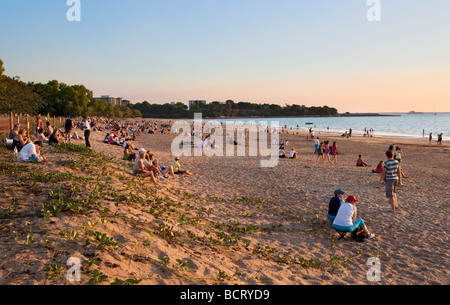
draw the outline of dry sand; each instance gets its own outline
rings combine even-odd
[[[140,284],[271,284],[275,285],[298,284],[449,284],[448,215],[450,147],[446,142],[442,146],[426,141],[353,137],[348,139],[333,135],[319,134],[321,140],[337,141],[339,149],[338,163],[316,162],[313,140],[307,140],[305,134],[279,136],[290,141],[287,152],[293,147],[299,152],[299,160],[281,160],[276,168],[260,168],[260,157],[180,157],[184,168],[197,174],[189,177],[175,177],[162,181],[155,187],[139,178],[130,178],[131,164],[121,160],[122,148],[101,142],[106,132],[93,132],[92,139],[93,149],[113,158],[88,169],[74,165],[80,157],[57,154],[48,147],[49,165],[31,165],[40,169],[98,176],[109,188],[101,208],[95,208],[85,216],[64,212],[47,219],[38,216],[42,202],[49,200],[47,188],[53,183],[42,183],[43,192],[27,193],[33,181],[25,180],[18,185],[6,175],[0,176],[3,181],[0,212],[20,196],[19,208],[26,216],[2,219],[0,237],[1,254],[0,269],[0,284],[67,284],[65,277],[67,258],[73,256],[84,260],[97,259],[100,265],[83,268],[81,285],[93,278],[92,271],[97,269],[108,277],[102,284],[115,279],[141,279]],[[376,237],[360,244],[349,237],[340,241],[326,218],[329,201],[338,187],[359,199],[358,213]],[[398,194],[400,209],[395,213],[385,212],[389,207],[382,188],[378,187],[379,175],[371,172],[378,162],[385,159],[384,154],[390,144],[401,145],[403,152],[402,166],[407,176]],[[154,153],[163,166],[174,161],[169,146],[176,135],[144,134],[139,136],[135,148],[143,147]],[[93,231],[104,232],[119,242],[117,249],[106,250],[84,245],[85,238],[95,243]],[[377,257],[381,265],[381,282],[369,282],[366,275],[370,267],[366,263],[370,257]],[[45,267],[62,261],[62,275],[49,280]],[[359,154],[372,166],[360,169],[354,165]],[[154,204],[153,191],[166,202],[165,210]],[[125,197],[119,204],[113,190]],[[133,192],[146,199],[132,201]],[[95,229],[86,225],[87,219],[96,222]],[[4,162],[12,161],[5,151],[2,156]],[[72,232],[78,232],[79,238],[70,240]],[[91,182],[82,192],[92,191]],[[51,237],[53,244],[44,243]]]

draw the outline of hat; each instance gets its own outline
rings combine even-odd
[[[358,200],[352,195],[351,195],[347,197],[345,201],[348,202],[359,202],[359,200]]]
[[[179,157],[177,156],[176,155],[175,160],[179,160]]]
[[[334,193],[335,195],[340,194],[345,194],[345,192],[340,189],[337,189],[337,191],[336,189]]]
[[[139,151],[139,153],[143,152],[147,152],[144,148],[140,148]]]

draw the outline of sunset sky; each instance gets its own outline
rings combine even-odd
[[[192,99],[224,101],[228,99],[257,103],[294,104],[335,107],[341,112],[361,112],[450,111],[450,1],[434,0],[381,0],[381,22],[369,22],[365,16],[369,8],[365,0],[117,0],[81,0],[81,22],[69,22],[65,16],[69,8],[65,0],[0,0],[0,57],[9,76],[19,76],[23,81],[46,82],[53,79],[70,84],[83,84],[94,92],[94,96],[107,95],[123,97],[137,103],[145,100],[151,103],[181,102],[186,103]]]

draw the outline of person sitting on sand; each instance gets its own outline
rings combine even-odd
[[[333,222],[333,228],[340,231],[344,231],[352,233],[354,231],[358,228],[362,228],[365,233],[368,239],[374,238],[375,234],[370,232],[362,218],[357,219],[357,210],[356,203],[360,201],[353,196],[348,196],[345,200],[345,202],[341,205]]]
[[[44,147],[41,141],[37,141],[33,143],[31,142],[25,145],[21,150],[18,156],[18,162],[46,162],[47,160],[46,158],[40,155],[40,148]]]
[[[327,218],[331,221],[333,222],[336,216],[341,205],[344,201],[344,196],[345,192],[340,189],[336,189],[334,193],[334,197],[330,200],[329,205],[329,209],[327,214]]]
[[[174,174],[181,175],[185,174],[183,175],[189,176],[193,174],[188,171],[184,170],[181,169],[181,165],[179,161],[179,157],[175,157],[175,161],[172,164]]]
[[[40,127],[37,131],[37,140],[43,142],[43,143],[47,143],[49,139],[44,135],[44,130],[41,128]]]
[[[116,136],[114,133],[109,134],[108,143],[114,145],[121,146],[121,145]]]
[[[167,167],[159,165],[159,160],[154,160],[152,163],[158,170],[164,178],[168,178],[167,175],[168,174],[172,176],[173,177],[175,176],[172,165]]]
[[[55,128],[49,138],[49,145],[58,144],[64,143],[64,139],[62,135],[60,133],[58,129],[59,128]]]
[[[295,150],[295,148],[292,148],[289,154],[289,159],[296,159],[298,158],[298,154]]]
[[[20,129],[18,133],[13,139],[13,144],[12,149],[17,148],[18,151],[20,152],[23,147],[27,144],[31,142],[31,140],[25,136],[26,132],[26,130],[24,129]]]
[[[382,161],[380,161],[375,170],[372,170],[373,173],[377,173],[381,174],[383,170],[384,166],[384,162]]]
[[[45,136],[49,138],[53,132],[54,130],[49,121],[46,122],[47,129],[44,133]]]
[[[14,124],[13,128],[10,132],[8,138],[9,139],[13,140],[15,137],[15,136],[19,134],[20,124],[16,123],[17,124]]]
[[[148,153],[147,152],[145,159],[151,164],[151,168],[148,168],[153,171],[154,175],[162,180],[169,177],[162,173],[157,165],[155,165],[155,159],[154,154]]]
[[[125,145],[124,152],[124,156],[123,158],[124,160],[133,161],[136,159],[136,154],[132,145],[128,143]]]
[[[362,158],[362,155],[359,155],[359,157],[356,163],[356,166],[361,167],[365,167],[370,166],[369,164],[365,162]]]
[[[136,160],[133,169],[133,174],[136,175],[141,175],[145,178],[150,178],[154,184],[158,184],[153,171],[149,169],[152,165],[145,159],[146,150],[141,150],[139,153],[139,158],[136,158]]]
[[[282,146],[280,146],[278,154],[279,154],[279,158],[286,158],[286,154],[284,150],[284,147]]]

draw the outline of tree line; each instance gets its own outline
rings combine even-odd
[[[196,112],[201,112],[204,117],[216,118],[225,117],[287,117],[310,116],[334,116],[338,115],[338,110],[327,106],[319,107],[307,107],[304,105],[289,105],[281,106],[277,104],[261,104],[245,102],[240,102],[236,103],[230,99],[223,103],[217,101],[207,104],[198,104],[194,105],[189,109],[184,103],[168,104],[151,104],[146,101],[132,105],[132,108],[140,111],[144,118],[193,118]]]
[[[45,84],[30,82],[26,83],[22,81],[17,76],[11,77],[4,75],[5,70],[1,58],[0,60],[0,113],[24,113],[32,115],[41,114],[49,114],[52,116],[72,116],[76,117],[81,116],[100,116],[112,118],[129,118],[142,116],[139,111],[126,106],[114,106],[103,100],[93,98],[93,92],[82,85],[69,85],[53,80]]]
[[[166,104],[151,104],[146,101],[128,106],[114,106],[103,100],[93,98],[93,92],[82,85],[69,85],[53,80],[45,84],[31,82],[25,83],[18,77],[11,77],[4,75],[5,70],[0,58],[0,113],[26,113],[31,115],[40,114],[49,114],[53,116],[100,116],[112,118],[131,118],[135,117],[154,118],[194,118],[195,112],[201,112],[204,117],[216,118],[225,117],[287,117],[310,116],[334,116],[338,114],[338,110],[327,106],[319,107],[307,107],[303,105],[289,105],[281,106],[277,104],[261,104],[246,102],[236,102],[229,100],[223,103],[216,101],[206,104],[194,104],[190,109],[184,103]]]

